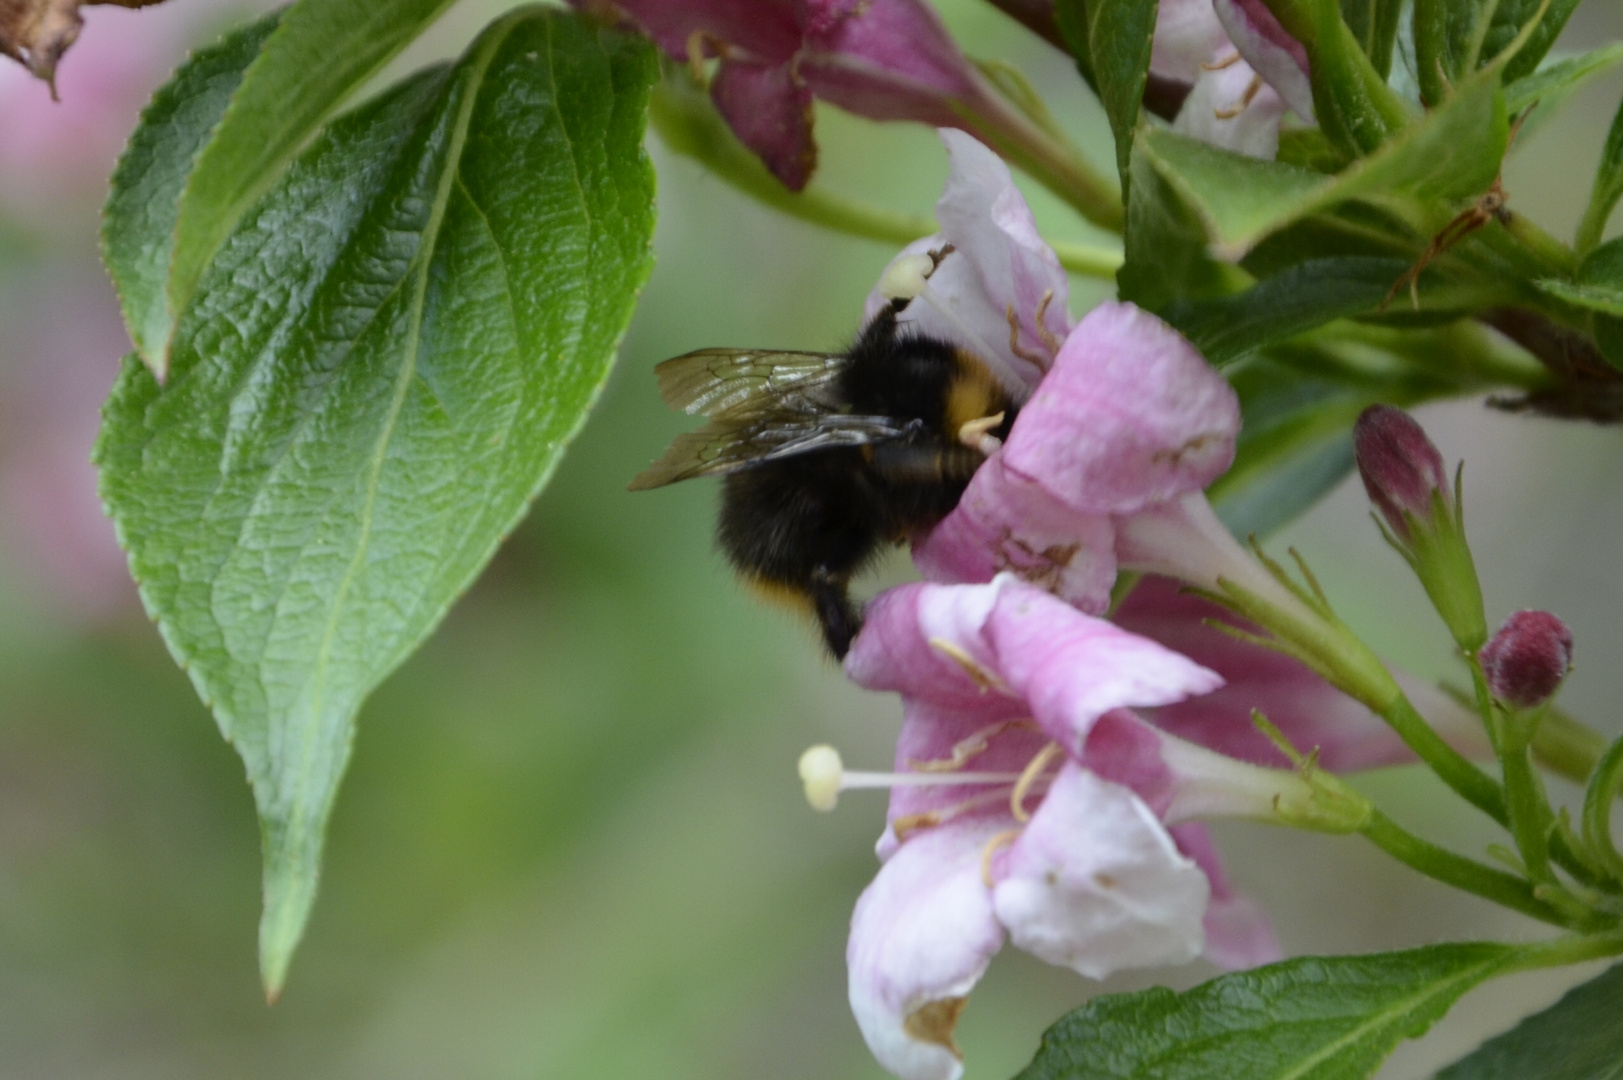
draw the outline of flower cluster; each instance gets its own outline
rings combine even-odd
[[[901,695],[904,717],[893,774],[848,773],[827,747],[808,752],[801,769],[814,804],[830,808],[840,787],[892,786],[879,874],[856,906],[848,954],[851,1004],[868,1043],[883,1065],[909,1080],[960,1075],[952,1028],[970,990],[1005,939],[1046,960],[1098,979],[1124,968],[1182,963],[1201,955],[1228,967],[1271,960],[1278,949],[1261,911],[1231,889],[1199,820],[1236,816],[1347,830],[1360,828],[1364,804],[1291,768],[1249,719],[1254,708],[1339,768],[1403,761],[1408,751],[1380,722],[1300,663],[1202,626],[1210,605],[1151,577],[1121,606],[1116,623],[1102,618],[1121,569],[1145,569],[1209,585],[1223,577],[1268,587],[1215,518],[1202,490],[1231,463],[1241,416],[1233,390],[1173,328],[1132,304],[1107,302],[1073,322],[1064,277],[1002,161],[969,136],[943,130],[953,170],[937,209],[942,232],[906,248],[884,272],[868,308],[904,299],[902,325],[956,342],[986,361],[1023,404],[1005,442],[982,441],[985,460],[955,511],[914,545],[915,562],[928,581],[891,590],[874,599],[844,666],[856,684]]]

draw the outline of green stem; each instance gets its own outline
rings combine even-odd
[[[1606,740],[1596,732],[1558,710],[1549,710],[1533,736],[1531,747],[1537,760],[1547,768],[1568,779],[1581,784],[1588,779],[1607,748]]]
[[[1114,282],[1117,271],[1123,266],[1124,256],[1120,250],[1073,243],[1050,241],[1051,246],[1057,255],[1062,266],[1070,273]]]
[[[938,231],[935,221],[927,215],[905,213],[840,196],[814,186],[798,193],[786,189],[729,129],[702,92],[680,72],[673,73],[656,86],[650,104],[651,123],[669,150],[697,160],[726,183],[761,203],[790,216],[849,235],[901,246]],[[1052,244],[1062,266],[1070,273],[1111,281],[1124,260],[1120,249],[1071,243]]]
[[[1503,825],[1509,821],[1504,790],[1499,783],[1446,743],[1414,708],[1400,690],[1395,698],[1382,707],[1366,701],[1369,706],[1386,720],[1413,751],[1457,793]]]
[[[1502,786],[1447,743],[1414,708],[1380,658],[1336,617],[1321,596],[1311,598],[1287,580],[1277,565],[1268,560],[1269,577],[1259,574],[1245,585],[1231,579],[1219,578],[1220,592],[1213,597],[1272,634],[1288,651],[1338,688],[1383,718],[1407,746],[1457,793],[1504,825],[1508,820]]]
[[[1478,655],[1466,652],[1465,656],[1471,673],[1478,709],[1489,732],[1493,748],[1501,763],[1509,828],[1531,878],[1550,883],[1555,881],[1549,862],[1548,837],[1553,818],[1543,787],[1533,769],[1528,747],[1530,732],[1518,723],[1521,718],[1495,708]]]
[[[1623,736],[1609,746],[1596,766],[1585,794],[1582,816],[1583,838],[1594,856],[1614,879],[1623,882],[1623,861],[1612,839],[1610,821],[1614,802],[1623,784]]]
[[[1623,953],[1623,930],[1610,930],[1600,933],[1567,935],[1523,946],[1499,974],[1574,964]]]
[[[1091,164],[1077,149],[1051,135],[999,98],[991,88],[983,85],[981,94],[960,109],[968,129],[1079,212],[1088,222],[1117,233],[1123,232],[1125,215],[1121,195],[1115,183]]]
[[[1482,897],[1545,922],[1564,927],[1572,925],[1567,916],[1535,896],[1530,883],[1516,876],[1496,870],[1454,853],[1413,835],[1376,809],[1362,833],[1380,848],[1410,867],[1436,880]]]

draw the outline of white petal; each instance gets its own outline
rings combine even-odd
[[[905,1080],[957,1080],[964,1070],[952,1037],[952,1027],[962,1003],[1002,944],[1004,931],[993,914],[990,894],[981,876],[982,852],[999,828],[997,822],[933,828],[912,836],[883,866],[859,900],[854,913],[847,954],[850,1001],[855,1018],[872,1053],[883,1066]]]
[[[1070,763],[1061,772],[1031,822],[996,868],[993,908],[1015,944],[1049,962],[1097,979],[1127,968],[1181,964],[1199,956],[1204,945],[1203,918],[1209,895],[1208,880],[1194,862],[1183,855],[1147,806],[1123,786],[1104,781]]]
[[[1195,83],[1203,64],[1217,51],[1224,48],[1232,49],[1227,36],[1213,9],[1211,0],[1160,0],[1157,10],[1150,67],[1151,74],[1186,83]]]
[[[898,319],[915,332],[955,342],[1029,386],[1034,385],[1073,325],[1068,310],[1068,279],[1053,250],[1040,236],[1030,210],[1002,159],[978,140],[961,131],[943,128],[939,134],[949,153],[951,171],[936,210],[942,233],[910,244],[897,258],[953,246],[928,280],[932,297],[913,300]],[[886,300],[877,289],[867,298],[866,315],[871,318]],[[1010,309],[1014,312],[1018,346],[1011,344]]]
[[[1264,160],[1273,160],[1277,154],[1280,122],[1286,110],[1284,99],[1243,61],[1237,61],[1218,70],[1202,70],[1174,123],[1173,130],[1212,145]]]

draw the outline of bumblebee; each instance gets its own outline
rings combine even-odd
[[[955,507],[987,451],[1008,435],[1017,405],[983,362],[946,340],[906,332],[896,321],[905,300],[882,308],[843,354],[707,348],[669,360],[656,367],[662,397],[670,406],[707,417],[705,427],[677,437],[662,458],[631,481],[630,490],[644,490],[703,475],[723,475],[723,494],[717,529],[718,545],[743,579],[771,598],[786,600],[815,616],[831,654],[842,660],[861,625],[860,608],[850,599],[849,580],[874,560],[886,543],[899,543],[940,521]]]

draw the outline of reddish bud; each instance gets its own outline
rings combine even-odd
[[[1453,505],[1442,457],[1418,423],[1404,411],[1387,405],[1374,405],[1362,412],[1353,430],[1355,457],[1366,491],[1393,533],[1401,540],[1409,540],[1411,531],[1406,515],[1425,523],[1433,516],[1433,496],[1440,492],[1446,505]]]
[[[1558,617],[1545,611],[1523,610],[1511,615],[1478,654],[1490,691],[1498,701],[1516,708],[1530,708],[1544,703],[1554,694],[1570,668],[1573,642],[1570,630]]]

